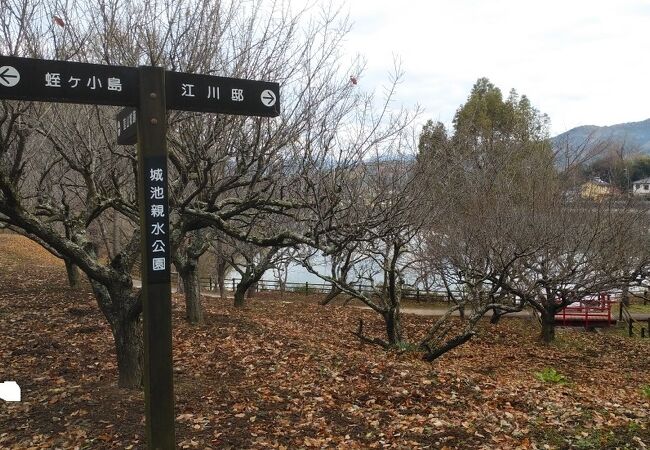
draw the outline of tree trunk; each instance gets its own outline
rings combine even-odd
[[[399,314],[399,310],[396,308],[391,308],[383,314],[384,319],[385,323],[388,341],[389,345],[394,346],[399,345],[402,341],[402,333]]]
[[[500,320],[503,315],[497,308],[493,308],[493,313],[491,318],[490,321],[491,324],[495,324],[499,323]]]
[[[259,283],[255,282],[247,289],[246,296],[249,299],[254,297],[257,291],[258,285],[258,284]]]
[[[244,284],[244,280],[242,279],[235,289],[234,298],[234,306],[238,308],[243,308],[246,303],[246,294],[248,287]]]
[[[111,326],[118,364],[118,387],[137,389],[142,386],[144,373],[144,351],[143,328],[140,318],[140,309],[138,297],[134,295],[132,287],[119,284],[112,285],[110,290],[104,285],[91,279],[91,283],[98,305]],[[120,305],[119,311],[114,311],[114,305]]]
[[[334,285],[333,284],[330,290],[330,291],[327,295],[322,301],[321,299],[320,305],[326,305],[335,298],[342,292],[342,290]]]
[[[433,361],[444,354],[457,347],[463,344],[469,340],[474,336],[475,332],[468,332],[453,338],[440,347],[435,349],[431,349],[424,355],[423,359],[430,362]]]
[[[219,289],[220,298],[224,301],[227,297],[226,292],[226,287],[225,270],[218,270],[217,273],[217,282]]]
[[[544,343],[549,343],[554,341],[555,337],[555,311],[553,310],[550,311],[546,310],[541,314],[542,323],[541,338]]]
[[[72,289],[78,289],[80,286],[80,276],[78,267],[70,261],[66,259],[65,261],[64,259],[69,285]]]
[[[239,283],[236,287],[234,297],[234,306],[240,308],[244,307],[246,303],[246,297],[250,298],[252,297],[251,293],[254,289],[264,273],[264,270],[257,270],[252,273],[249,272],[242,274],[241,279]]]
[[[194,324],[201,323],[203,320],[203,314],[201,302],[200,287],[200,281],[198,269],[198,266],[194,264],[186,264],[179,273],[182,279],[182,283],[184,288],[184,292],[186,309],[186,317],[189,323]]]
[[[141,322],[138,317],[134,319],[115,319],[111,325],[114,338],[117,357],[119,378],[118,386],[124,388],[137,389],[143,386],[144,365],[143,329]]]

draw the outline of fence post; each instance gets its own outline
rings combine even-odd
[[[631,337],[633,336],[633,322],[631,318],[628,323],[628,336]]]
[[[308,296],[309,294],[309,283],[307,282],[305,282],[305,295]]]
[[[234,292],[236,287],[234,286],[236,286],[235,282],[235,278],[233,278],[232,281],[232,291]]]
[[[420,299],[420,292],[419,288],[420,287],[416,288],[416,299],[419,303]]]

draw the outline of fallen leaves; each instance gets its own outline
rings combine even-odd
[[[641,395],[640,386],[650,384],[650,362],[647,357],[648,343],[616,337],[559,330],[559,345],[548,347],[537,345],[535,325],[522,320],[504,320],[497,326],[484,325],[480,336],[431,364],[422,362],[417,353],[386,352],[360,344],[348,336],[361,314],[369,332],[381,336],[383,326],[371,313],[338,306],[321,307],[296,295],[290,304],[259,295],[246,310],[235,310],[229,303],[206,298],[206,324],[189,327],[185,322],[182,298],[176,297],[173,312],[177,442],[180,448],[273,448],[412,449],[521,448],[601,448],[623,440],[641,449],[650,438],[647,398]],[[117,373],[111,333],[88,290],[68,291],[62,264],[24,239],[0,235],[0,343],[0,379],[20,379],[25,401],[16,405],[0,404],[0,448],[144,448],[143,394],[116,388]],[[559,386],[538,381],[533,373],[551,366],[567,376],[571,383]],[[425,326],[426,317],[404,317],[407,335],[415,336]]]

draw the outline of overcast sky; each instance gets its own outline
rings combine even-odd
[[[552,135],[557,134],[579,125],[608,125],[650,118],[650,0],[451,0],[349,0],[346,6],[354,26],[346,44],[349,54],[359,53],[367,59],[367,70],[358,83],[363,88],[380,87],[392,67],[394,55],[400,57],[405,77],[399,89],[398,101],[408,107],[418,103],[425,109],[424,119],[429,118],[449,124],[457,107],[465,101],[474,82],[480,77],[486,76],[506,94],[512,88],[528,96],[536,107],[550,116]]]

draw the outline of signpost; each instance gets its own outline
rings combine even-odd
[[[175,445],[171,329],[171,294],[170,275],[171,253],[169,242],[169,218],[166,131],[166,109],[271,117],[280,115],[279,87],[277,83],[166,71],[162,68],[152,67],[137,68],[0,56],[0,99],[128,106],[118,114],[118,144],[138,144],[138,194],[140,213],[142,268],[142,286],[145,350],[145,400],[147,441],[150,449],[173,449]]]

